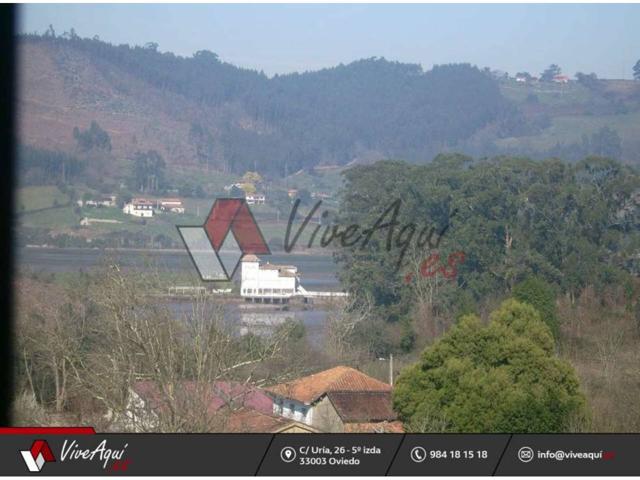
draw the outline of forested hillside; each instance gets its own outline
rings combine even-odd
[[[277,178],[318,165],[362,163],[389,157],[424,163],[443,151],[458,151],[479,155],[515,152],[535,157],[558,156],[576,158],[589,154],[601,154],[634,161],[638,122],[629,122],[638,111],[638,88],[631,82],[615,86],[599,80],[584,85],[525,87],[469,64],[441,65],[425,72],[421,66],[371,58],[319,71],[268,77],[261,73],[237,67],[221,60],[214,52],[200,51],[188,58],[160,52],[156,43],[143,46],[113,45],[94,39],[82,39],[72,32],[57,36],[52,30],[43,36],[26,35],[19,38],[20,78],[19,110],[20,144],[74,153],[78,147],[73,128],[86,129],[94,121],[109,134],[115,159],[130,160],[139,151],[157,150],[169,166],[236,173],[252,169]]]

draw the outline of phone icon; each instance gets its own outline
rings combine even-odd
[[[426,451],[423,447],[419,446],[413,447],[410,453],[411,459],[416,463],[421,463],[426,460],[427,454],[426,455]]]

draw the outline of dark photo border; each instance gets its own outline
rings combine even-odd
[[[14,103],[15,75],[14,62],[15,58],[14,41],[16,10],[15,5],[0,5],[0,44],[2,48],[0,55],[0,160],[2,164],[0,176],[1,185],[0,190],[0,210],[2,229],[0,236],[0,290],[1,294],[0,329],[0,425],[10,425],[10,405],[13,382],[11,365],[12,355],[12,336],[11,332],[13,296],[11,286],[11,278],[13,270],[13,232],[11,225],[13,212],[14,148],[15,131],[14,126]]]

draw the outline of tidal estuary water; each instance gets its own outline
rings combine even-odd
[[[16,264],[17,268],[42,273],[90,272],[101,268],[107,261],[111,263],[115,262],[124,270],[142,270],[152,267],[155,271],[182,272],[188,273],[196,271],[186,251],[174,250],[108,250],[72,248],[24,247],[19,249]],[[305,326],[308,338],[312,345],[319,347],[322,343],[327,312],[323,307],[312,306],[307,309],[292,308],[288,311],[276,310],[271,306],[262,307],[231,303],[225,306],[225,319],[235,326],[239,334],[250,332],[262,334],[289,318],[301,321]],[[295,265],[298,269],[302,285],[306,290],[338,291],[342,289],[337,278],[337,267],[330,255],[289,254],[281,253],[262,257],[261,260],[277,264]],[[192,307],[190,301],[168,302],[178,317],[188,313]]]

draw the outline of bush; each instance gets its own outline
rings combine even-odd
[[[532,306],[508,299],[492,315],[488,325],[483,325],[475,315],[466,315],[439,341],[424,351],[420,361],[403,372],[398,379],[393,395],[394,407],[410,431],[474,432],[558,432],[567,431],[586,419],[586,403],[577,378],[571,365],[555,356],[553,339],[549,329],[541,320],[539,314]]]

